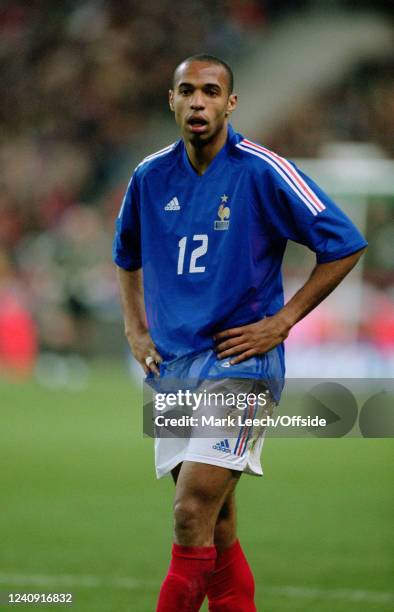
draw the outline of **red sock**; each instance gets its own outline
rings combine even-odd
[[[254,602],[254,592],[255,588],[253,575],[238,539],[232,546],[218,555],[214,572],[211,577],[208,586],[207,592],[210,612],[255,612],[256,608]]]
[[[200,608],[205,597],[208,583],[214,569],[217,554],[215,546],[200,547],[188,546],[181,546],[173,543],[172,554],[172,558],[168,573],[162,585],[159,596],[158,604],[156,612],[197,612]]]

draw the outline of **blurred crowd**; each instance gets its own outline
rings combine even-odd
[[[65,0],[56,3],[49,0],[7,1],[0,6],[0,64],[3,86],[0,102],[0,166],[0,372],[8,367],[22,375],[30,371],[40,350],[59,355],[87,355],[94,350],[93,336],[110,321],[119,320],[113,269],[110,258],[113,223],[126,183],[118,168],[129,167],[134,146],[139,147],[152,118],[166,110],[166,93],[174,66],[185,56],[205,50],[232,61],[247,53],[249,43],[255,34],[263,37],[278,17],[295,8],[293,0],[185,0],[180,4],[167,0],[149,0],[145,3],[116,0]],[[343,83],[314,97],[271,135],[268,144],[286,156],[316,156],[325,142],[341,139],[375,142],[390,156],[389,116],[392,112],[393,80],[386,65],[361,66]],[[387,231],[391,211],[385,206],[375,233]],[[371,280],[386,288],[389,276],[375,278]],[[297,3],[297,9],[312,4],[306,0]]]
[[[341,82],[319,90],[305,103],[295,106],[294,110],[266,140],[267,146],[287,157],[319,157],[327,144],[340,141],[360,143],[372,143],[381,148],[383,157],[394,157],[394,57],[385,59],[359,63]]]
[[[146,3],[96,0],[52,2],[48,0],[34,0],[30,2],[8,2],[8,8],[0,8],[0,64],[5,86],[0,102],[0,124],[5,133],[0,151],[6,190],[31,209],[33,202],[46,210],[42,214],[47,217],[49,208],[67,205],[70,199],[94,200],[106,187],[124,159],[130,157],[130,144],[143,137],[153,112],[164,112],[172,71],[181,58],[203,49],[225,56],[241,53],[251,30],[264,26],[266,17],[261,2],[250,0],[242,3],[206,0],[175,3],[169,0],[150,0]],[[55,195],[56,204],[48,204],[48,199]]]

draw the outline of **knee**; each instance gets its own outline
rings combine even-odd
[[[176,532],[193,532],[198,529],[202,514],[200,504],[196,501],[192,499],[184,499],[176,502],[174,506],[174,519]]]

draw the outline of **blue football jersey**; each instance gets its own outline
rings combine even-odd
[[[143,269],[145,303],[149,329],[153,340],[163,359],[162,374],[178,369],[186,376],[199,362],[206,378],[224,376],[282,379],[284,374],[284,346],[277,347],[268,353],[231,367],[228,360],[220,362],[213,351],[213,335],[228,328],[255,322],[280,310],[284,303],[281,266],[287,241],[292,240],[305,245],[316,253],[317,262],[328,262],[345,257],[365,247],[367,243],[356,227],[322,190],[292,163],[269,150],[244,138],[229,126],[227,143],[215,157],[204,174],[199,176],[190,163],[183,141],[179,141],[144,159],[135,170],[126,192],[116,224],[113,254],[115,264],[127,270]]]

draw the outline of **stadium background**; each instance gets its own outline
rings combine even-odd
[[[0,590],[74,591],[77,611],[152,611],[158,586],[166,568],[170,542],[171,482],[154,480],[151,441],[142,437],[141,388],[122,336],[121,316],[110,253],[114,220],[132,169],[144,155],[172,141],[177,135],[166,103],[168,86],[174,65],[186,55],[204,51],[217,54],[233,64],[241,104],[232,122],[237,130],[300,163],[339,203],[365,232],[370,244],[367,255],[342,288],[295,329],[287,344],[289,376],[392,377],[394,368],[393,259],[394,225],[393,133],[394,87],[391,25],[388,1],[202,0],[129,2],[93,1],[3,1],[0,8],[0,62],[3,90],[0,102],[0,368],[1,448]],[[266,442],[264,480],[245,479],[240,485],[240,533],[255,570],[259,611],[355,611],[392,609],[394,598],[390,578],[393,567],[392,516],[392,440],[274,440]],[[286,258],[285,285],[289,294],[304,280],[314,260],[307,252],[292,245]]]

